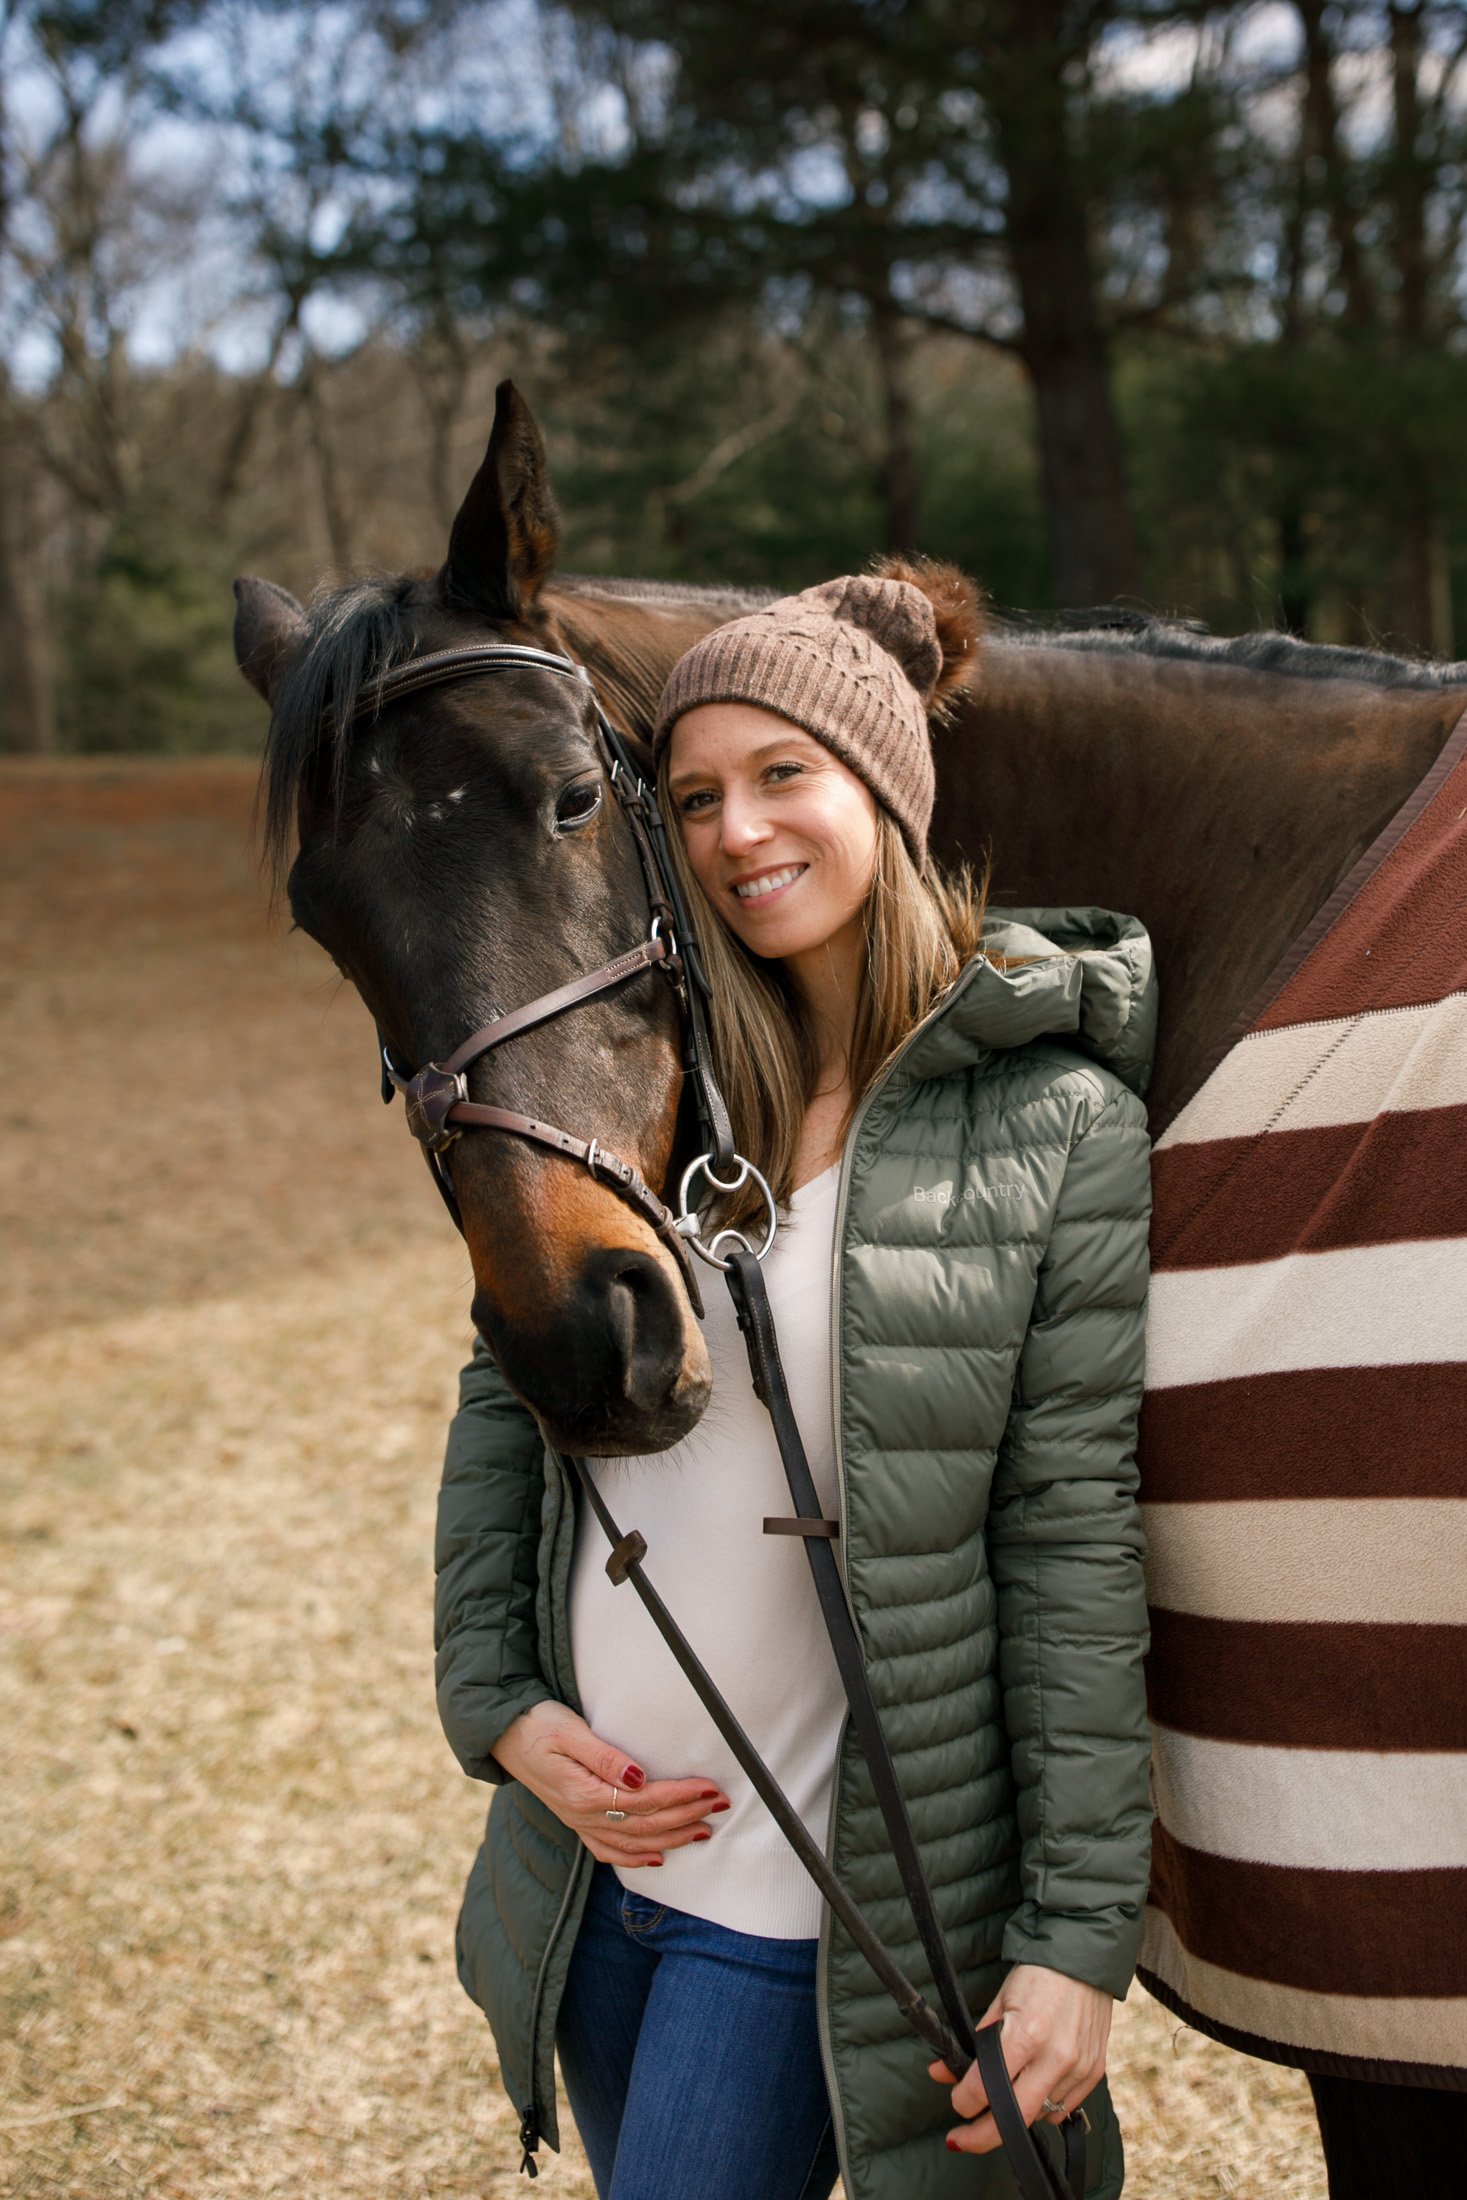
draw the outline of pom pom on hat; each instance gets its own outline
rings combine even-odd
[[[928,715],[939,720],[949,713],[959,696],[974,683],[985,620],[982,594],[976,583],[957,566],[933,559],[890,554],[877,561],[872,570],[878,578],[908,582],[925,596],[930,606],[942,661]]]

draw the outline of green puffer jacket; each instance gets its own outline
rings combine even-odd
[[[993,952],[1037,959],[1003,971],[975,957],[862,1103],[841,1158],[833,1309],[843,1565],[882,1712],[946,1929],[975,2012],[984,2009],[1009,1965],[1037,1962],[1123,1997],[1133,1970],[1149,1853],[1148,1743],[1141,1661],[1147,1635],[1133,1451],[1142,1380],[1150,1177],[1143,1091],[1151,1062],[1156,1007],[1150,941],[1135,920],[1086,908],[1002,914],[985,936]],[[580,1842],[490,1756],[512,1719],[547,1696],[578,1706],[567,1622],[575,1510],[567,1471],[481,1347],[466,1370],[447,1448],[437,1550],[438,1694],[445,1731],[466,1772],[499,1784],[458,1923],[459,1976],[492,2023],[505,2086],[524,2119],[524,2143],[557,2142],[553,2058],[556,2015],[590,1874]],[[821,2036],[849,2200],[1000,2200],[1016,2190],[1001,2160],[948,2153],[949,2097],[866,1965],[826,1916],[820,1959]],[[846,1726],[827,1847],[839,1872],[910,1976],[926,1975],[869,1781]],[[1090,2195],[1112,2200],[1122,2183],[1120,2137],[1105,2089],[1091,2097]]]

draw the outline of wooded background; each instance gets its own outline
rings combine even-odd
[[[567,523],[566,563],[580,569],[800,585],[899,545],[959,559],[1006,606],[1042,611],[1138,600],[1230,632],[1270,624],[1315,637],[1450,654],[1467,613],[1467,368],[1462,238],[1467,209],[1467,10],[1460,0],[1184,0],[567,0],[63,0],[0,0],[0,745],[17,751],[253,747],[260,713],[231,667],[228,580],[253,569],[303,592],[325,574],[438,561],[451,512],[484,441],[494,380],[512,372],[542,417]]]

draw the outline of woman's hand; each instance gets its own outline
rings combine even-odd
[[[1113,2003],[1106,1992],[1046,1968],[1020,1964],[1011,1971],[980,2023],[985,2025],[1002,2018],[1001,2043],[1006,2064],[1026,2126],[1042,2119],[1055,2122],[1082,2102],[1104,2074]],[[967,2121],[947,2135],[947,2146],[957,2152],[980,2154],[996,2150],[1001,2143],[976,2064],[954,2085],[953,2109]],[[952,2074],[942,2062],[933,2062],[928,2072],[941,2083],[954,2084]],[[1044,2109],[1046,2099],[1064,2107],[1052,2112]]]
[[[506,1773],[520,1781],[581,1839],[597,1861],[629,1867],[660,1865],[665,1850],[712,1838],[708,1817],[729,1807],[729,1799],[706,1777],[648,1782],[645,1773],[622,1751],[598,1738],[581,1717],[561,1703],[546,1699],[511,1723],[492,1752]],[[616,1807],[628,1813],[621,1823],[606,1819],[616,1789]]]

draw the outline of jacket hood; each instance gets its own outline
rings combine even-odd
[[[973,1065],[991,1051],[1020,1046],[1045,1034],[1061,1035],[1113,1072],[1138,1096],[1144,1093],[1152,1067],[1156,1034],[1157,990],[1150,936],[1137,919],[1097,907],[1007,910],[990,913],[983,932],[985,954],[973,957],[930,1017],[918,1026],[898,1064],[897,1077],[914,1082]],[[986,956],[1025,958],[1017,968],[998,968]]]

